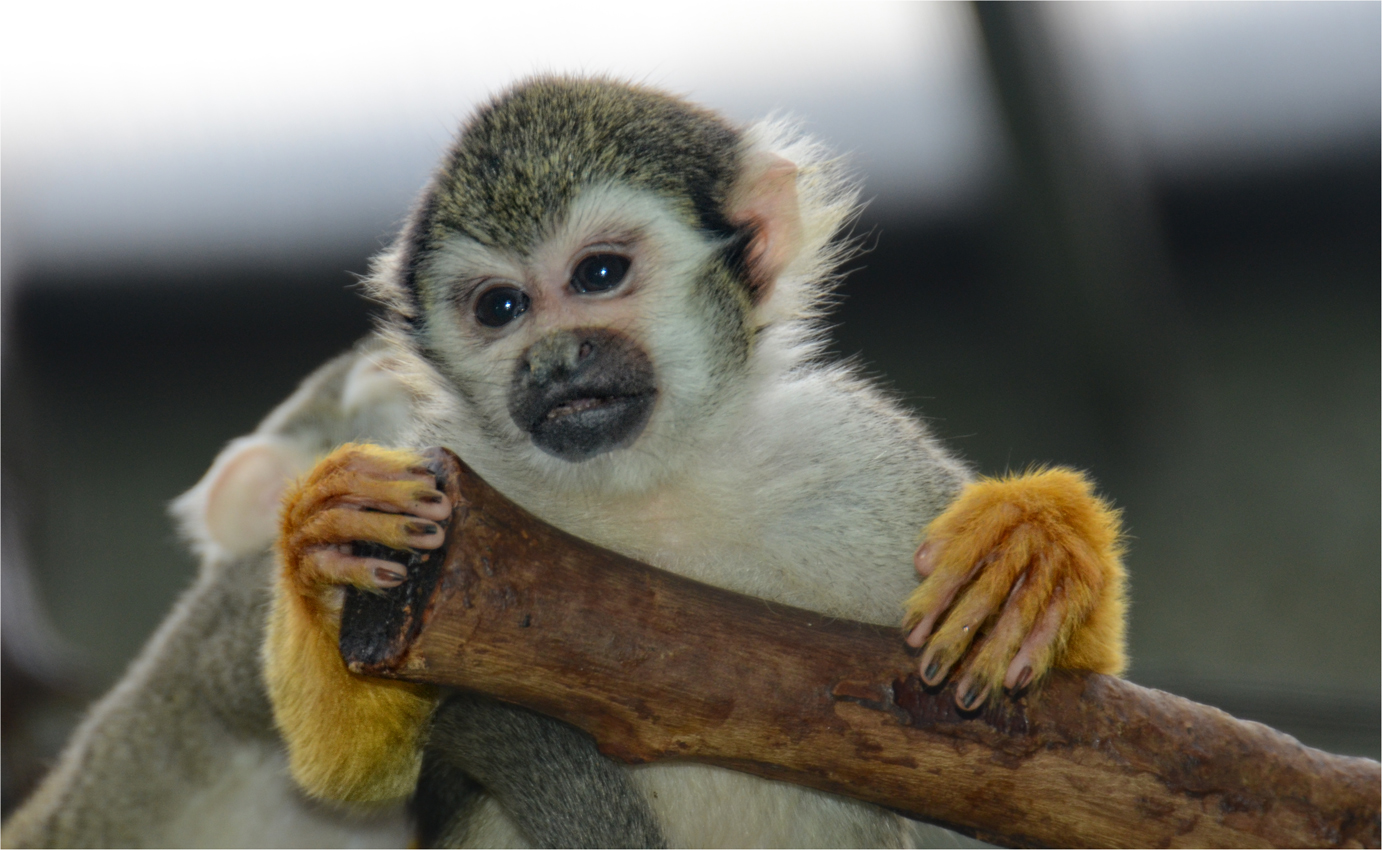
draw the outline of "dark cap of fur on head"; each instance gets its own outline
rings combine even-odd
[[[605,80],[541,77],[518,85],[479,110],[465,126],[417,211],[407,247],[406,288],[414,291],[413,271],[419,258],[450,232],[460,232],[486,245],[522,251],[530,250],[540,239],[553,214],[565,209],[583,187],[609,181],[649,190],[669,199],[693,227],[721,236],[731,236],[735,229],[724,217],[725,200],[734,176],[740,133],[714,113],[652,89]]]

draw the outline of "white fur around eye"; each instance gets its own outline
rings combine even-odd
[[[487,247],[464,235],[456,233],[445,238],[419,268],[417,277],[423,308],[429,314],[447,311],[448,307],[458,309],[488,288],[507,282],[518,287],[526,277],[526,270],[521,258]]]
[[[714,249],[714,244],[690,228],[670,207],[666,200],[651,192],[614,184],[601,184],[584,189],[572,202],[563,216],[553,222],[548,237],[533,251],[532,264],[553,274],[567,274],[582,258],[601,252],[622,253],[634,260],[629,273],[639,281],[652,284],[684,274],[698,267]]]

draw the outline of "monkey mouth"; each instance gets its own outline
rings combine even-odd
[[[641,381],[596,381],[594,387],[585,382],[551,385],[526,394],[521,402],[510,407],[514,420],[530,437],[535,445],[546,453],[571,462],[579,462],[603,453],[632,444],[641,433],[651,414],[657,395],[656,388]]]
[[[651,388],[640,391],[593,392],[588,388],[568,388],[563,392],[552,394],[530,408],[524,424],[535,445],[547,453],[571,462],[578,462],[633,443],[642,431],[651,413],[657,393]]]
[[[579,415],[611,406],[626,405],[636,403],[644,394],[633,394],[631,395],[599,396],[588,396],[575,398],[564,402],[558,403],[546,412],[544,419],[549,422],[568,416]]]
[[[651,362],[642,348],[626,337],[601,327],[560,332],[532,346],[516,366],[509,397],[509,412],[513,420],[543,452],[570,462],[579,462],[632,444],[640,436],[650,417],[657,397],[657,381]]]

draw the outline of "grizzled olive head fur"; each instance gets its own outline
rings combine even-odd
[[[736,232],[724,216],[725,200],[736,171],[739,133],[718,116],[657,91],[603,80],[540,78],[514,88],[480,110],[464,128],[419,208],[409,242],[406,267],[410,275],[419,259],[453,231],[489,246],[526,252],[541,240],[544,227],[584,188],[606,182],[647,189],[665,198],[690,226],[724,238]]]

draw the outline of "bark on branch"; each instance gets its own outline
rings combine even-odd
[[[415,559],[406,584],[383,596],[356,593],[348,603],[341,634],[342,655],[355,672],[440,684],[485,693],[559,718],[591,733],[606,754],[630,762],[686,758],[855,797],[997,843],[1014,846],[1378,846],[1382,769],[1376,761],[1326,754],[1261,724],[1236,720],[1222,711],[1108,676],[1059,671],[1036,692],[971,714],[958,712],[950,688],[926,689],[897,631],[765,602],[656,570],[563,533],[513,505],[447,452],[435,453],[444,484],[457,505],[442,551]]]

